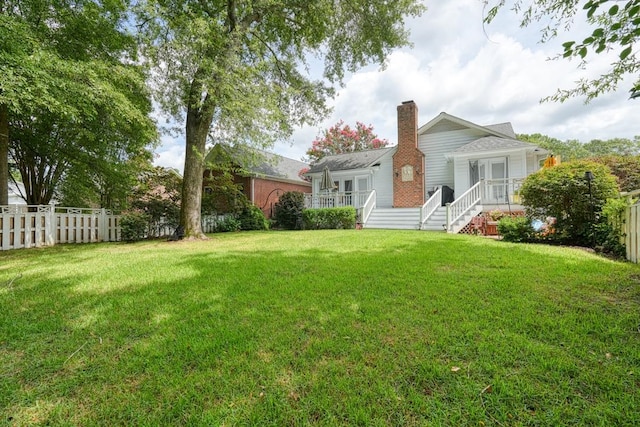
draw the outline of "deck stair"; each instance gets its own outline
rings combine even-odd
[[[375,208],[371,213],[367,221],[364,225],[364,228],[389,229],[411,229],[415,230],[419,229],[420,221],[420,208]]]
[[[452,223],[450,233],[456,233],[460,232],[463,228],[471,222],[472,218],[482,213],[483,209],[482,205],[476,205],[463,216],[453,223]]]
[[[439,206],[436,210],[425,222],[422,226],[421,230],[432,231],[439,231],[444,232],[446,229],[446,206]]]

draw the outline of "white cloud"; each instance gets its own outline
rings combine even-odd
[[[420,124],[424,124],[440,112],[444,111],[479,124],[489,124],[511,121],[517,133],[541,133],[561,139],[579,139],[583,141],[640,135],[637,117],[640,110],[640,100],[628,101],[628,84],[623,84],[618,92],[607,94],[585,106],[583,99],[572,99],[564,103],[539,103],[541,98],[554,94],[558,88],[569,89],[582,77],[597,76],[609,66],[611,59],[603,55],[594,56],[586,70],[577,69],[577,63],[564,60],[548,61],[561,51],[561,42],[581,35],[585,26],[579,23],[574,32],[547,44],[539,44],[539,28],[519,28],[516,16],[506,10],[489,26],[482,25],[483,7],[480,0],[451,0],[446,2],[426,1],[428,9],[423,16],[406,22],[412,33],[413,47],[391,53],[384,70],[371,66],[349,77],[335,99],[329,102],[334,108],[332,114],[317,127],[306,127],[295,132],[290,143],[277,144],[274,151],[288,157],[300,159],[320,130],[327,128],[342,119],[350,125],[358,121],[373,125],[376,134],[394,144],[397,138],[396,123],[396,106],[410,98],[418,104]],[[171,156],[185,156],[176,146],[172,146],[161,153],[159,161],[177,163]]]
[[[166,135],[161,138],[161,146],[156,151],[156,156],[154,164],[166,167],[169,167],[177,169],[182,173],[184,166],[185,155],[184,138],[180,137],[176,138],[168,135]]]

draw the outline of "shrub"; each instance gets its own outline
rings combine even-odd
[[[274,217],[279,227],[292,230],[303,228],[303,222],[302,213],[304,209],[304,194],[300,192],[291,191],[283,193],[274,207]]]
[[[596,162],[606,165],[610,168],[612,174],[617,177],[618,183],[621,191],[632,191],[640,188],[640,156],[631,156],[609,155],[590,159]]]
[[[180,209],[179,204],[170,199],[164,199],[160,197],[148,197],[143,200],[136,200],[132,203],[132,207],[146,215],[148,235],[159,237],[160,230],[167,227],[171,228],[175,228],[179,225]]]
[[[215,232],[235,232],[241,230],[241,225],[240,221],[232,216],[230,215],[225,217],[222,221],[218,222],[215,227]]]
[[[525,179],[520,191],[529,218],[538,218],[553,217],[557,220],[554,226],[554,233],[548,235],[549,240],[564,244],[591,245],[593,240],[594,224],[607,199],[617,195],[618,188],[615,178],[606,166],[590,161],[575,161],[541,170]],[[589,184],[585,177],[585,171],[591,171],[595,178],[591,183],[591,196],[589,190]]]
[[[121,236],[121,240],[130,242],[142,240],[146,237],[150,219],[149,216],[141,212],[133,211],[125,214],[120,218]]]
[[[602,219],[595,227],[595,240],[597,248],[603,252],[608,253],[615,256],[622,257],[626,255],[626,247],[623,241],[625,236],[623,230],[626,210],[629,205],[629,200],[622,198],[615,198],[608,200],[602,209]]]
[[[356,219],[356,210],[352,207],[341,207],[337,208],[306,209],[303,213],[304,229],[346,229],[355,227]]]
[[[238,217],[240,224],[241,230],[267,230],[269,227],[269,223],[264,214],[258,207],[252,204],[248,204],[242,211]]]
[[[533,227],[530,219],[526,217],[515,217],[505,216],[498,222],[497,227],[499,233],[505,241],[514,242],[530,242],[535,240],[536,236],[536,232]]]

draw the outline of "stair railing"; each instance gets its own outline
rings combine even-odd
[[[362,219],[361,217],[362,224],[366,224],[369,217],[376,205],[376,191],[372,190],[362,207]]]
[[[447,204],[446,229],[448,233],[453,233],[453,224],[474,208],[478,204],[481,202],[481,192],[480,181],[473,186],[453,202]]]
[[[441,199],[442,191],[440,186],[426,202],[421,208],[420,221],[420,228],[421,230],[425,223],[438,208],[441,204]]]

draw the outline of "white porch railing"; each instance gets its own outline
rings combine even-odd
[[[424,224],[435,211],[441,206],[442,198],[442,191],[440,186],[438,188],[421,208],[421,212],[420,227],[421,229]]]
[[[446,227],[448,233],[456,232],[453,229],[453,225],[466,214],[482,201],[481,194],[481,182],[477,183],[468,190],[453,202],[447,204]]]
[[[352,206],[358,209],[363,207],[368,199],[372,191],[367,191],[363,192],[348,192],[338,193],[336,192],[324,194],[305,194],[305,208],[328,208],[337,207]]]
[[[519,192],[523,182],[524,182],[524,178],[506,178],[502,179],[481,180],[482,192],[482,204],[520,204],[521,200],[520,199]]]
[[[371,213],[375,207],[377,202],[376,201],[376,190],[371,191],[362,208],[361,223],[365,225]]]

